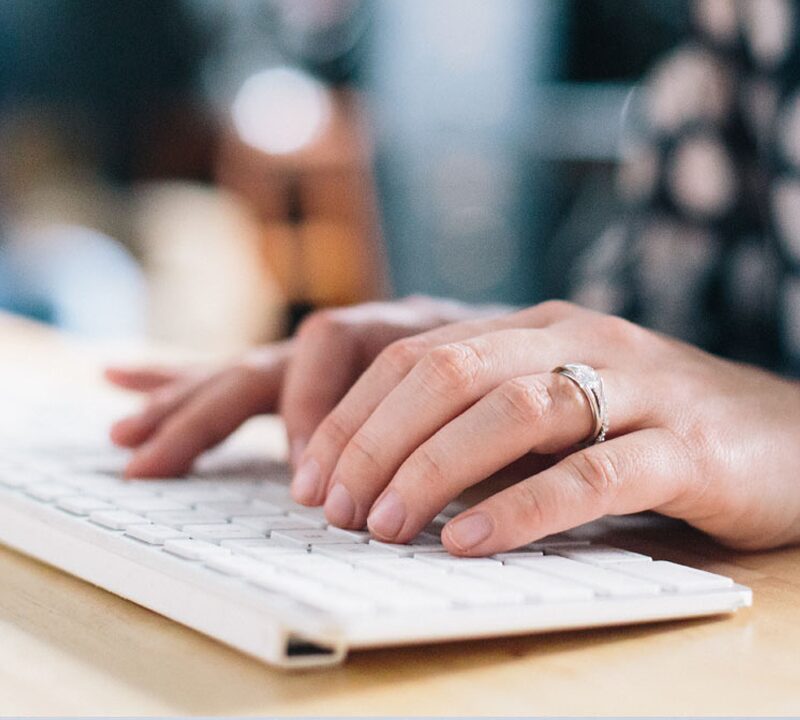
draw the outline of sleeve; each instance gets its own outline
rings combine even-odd
[[[725,0],[701,0],[693,4],[694,29],[691,36],[653,69],[631,102],[632,128],[617,175],[617,190],[628,209],[619,222],[606,230],[578,263],[571,284],[575,301],[608,312],[615,313],[720,354],[773,366],[780,351],[778,298],[785,271],[772,236],[768,197],[775,173],[770,148],[781,96],[780,67],[793,41],[794,5],[788,0],[754,0],[742,3]],[[769,5],[777,24],[765,27]]]

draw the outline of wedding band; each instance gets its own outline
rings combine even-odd
[[[587,400],[593,415],[593,430],[582,444],[587,446],[602,442],[606,439],[609,426],[607,403],[602,379],[599,373],[592,367],[584,364],[565,364],[556,368],[552,372],[563,375],[572,381],[580,388]]]

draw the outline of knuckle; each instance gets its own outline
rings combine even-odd
[[[346,324],[340,310],[336,309],[326,309],[314,312],[304,319],[300,325],[296,333],[297,337],[301,339],[322,335],[326,335],[335,332],[340,331]]]
[[[441,487],[447,478],[444,468],[443,460],[437,456],[427,444],[423,444],[411,457],[410,462],[412,473],[428,486]]]
[[[559,318],[567,316],[575,312],[579,306],[564,300],[555,299],[545,301],[533,307],[541,314],[551,318]]]
[[[601,331],[605,339],[610,342],[616,344],[632,345],[638,343],[642,336],[646,331],[639,326],[623,318],[611,315],[603,316],[600,322]]]
[[[348,464],[354,463],[360,466],[366,466],[367,470],[380,469],[379,450],[379,444],[372,439],[366,432],[360,430],[350,439],[345,448],[343,455],[343,461]]]
[[[352,432],[348,425],[338,411],[334,409],[321,423],[316,433],[327,442],[325,443],[337,448],[344,448],[350,440],[352,436]]]
[[[379,356],[379,362],[399,374],[404,375],[410,371],[424,355],[426,349],[424,341],[418,337],[407,337],[393,342],[384,349]]]
[[[527,381],[517,378],[504,382],[497,391],[498,409],[503,416],[509,418],[516,424],[528,426],[547,416],[552,412],[555,402],[551,388],[544,380],[538,379]]]
[[[535,485],[532,482],[526,481],[518,484],[516,487],[518,497],[515,499],[515,503],[521,516],[525,528],[532,530],[538,527],[541,527],[546,517],[541,497]]]
[[[467,343],[451,343],[433,349],[426,357],[425,374],[429,380],[432,388],[441,390],[446,393],[464,391],[472,386],[481,372],[483,361],[473,346]]]
[[[588,450],[572,455],[565,461],[571,474],[593,495],[604,505],[612,502],[619,492],[621,485],[620,463],[613,453],[604,448],[596,451]]]

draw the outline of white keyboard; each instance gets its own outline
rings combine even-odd
[[[192,478],[126,482],[118,477],[126,456],[105,442],[108,423],[121,410],[111,395],[59,397],[25,384],[0,388],[0,542],[153,610],[271,664],[292,668],[341,662],[349,649],[548,631],[726,613],[751,603],[751,592],[728,578],[616,548],[594,545],[566,534],[545,539],[514,552],[483,559],[458,559],[445,553],[438,532],[448,516],[447,510],[408,546],[373,541],[366,532],[345,531],[326,525],[321,509],[296,506],[289,497],[287,469],[276,462],[256,461],[234,442],[202,460]]]

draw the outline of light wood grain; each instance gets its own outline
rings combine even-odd
[[[618,545],[730,575],[754,589],[756,605],[731,617],[519,638],[354,653],[343,667],[291,675],[273,670],[140,607],[10,551],[0,550],[0,714],[119,715],[191,714],[343,715],[722,714],[800,714],[800,549],[737,555],[678,523],[644,515],[597,523],[583,531]],[[7,318],[0,318],[0,370],[25,365],[70,377],[95,378],[96,370],[77,347],[48,332]]]

